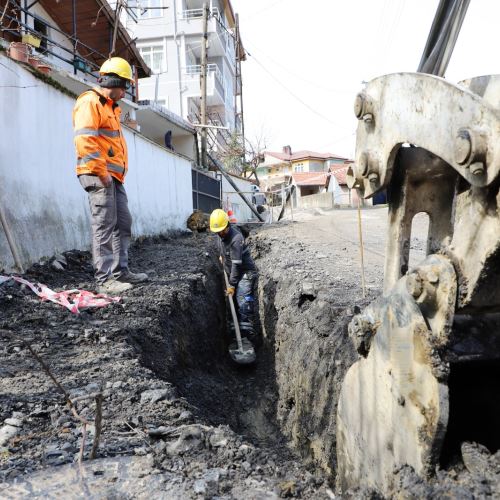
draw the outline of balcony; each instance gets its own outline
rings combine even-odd
[[[218,8],[214,7],[208,20],[209,48],[209,56],[226,56],[230,61],[234,61],[235,57],[234,43],[231,37],[225,28],[226,24]],[[202,24],[203,12],[202,8],[184,10],[179,13],[179,31],[183,31],[187,35],[197,35],[202,36],[203,29]]]
[[[211,63],[207,65],[207,104],[210,106],[223,105],[225,101],[224,81],[223,76],[217,64]],[[183,75],[184,82],[188,88],[186,95],[189,96],[201,96],[200,81],[201,65],[190,65],[185,68]]]

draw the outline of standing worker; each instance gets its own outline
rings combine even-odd
[[[121,293],[148,279],[146,273],[132,273],[128,266],[128,251],[130,242],[132,218],[129,210],[127,197],[123,184],[128,169],[127,147],[121,127],[120,118],[121,110],[117,102],[124,97],[126,90],[133,81],[131,67],[127,61],[117,56],[107,60],[100,69],[99,86],[80,95],[73,110],[74,141],[77,155],[77,175],[82,186],[88,194],[91,214],[93,263],[99,291],[103,293]]]
[[[227,295],[236,296],[239,324],[242,337],[252,341],[255,339],[254,325],[255,301],[255,292],[258,276],[257,269],[244,240],[243,235],[237,227],[230,224],[228,213],[220,209],[215,209],[210,216],[210,230],[219,235],[219,248],[225,270],[229,277],[229,286],[226,290]]]

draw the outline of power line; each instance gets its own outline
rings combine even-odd
[[[329,118],[313,108],[302,99],[290,90],[290,88],[284,84],[275,76],[260,62],[254,56],[247,52],[248,55],[251,56],[254,61],[267,73],[268,73],[271,78],[282,87],[293,97],[299,102],[313,113],[320,117],[331,124],[337,127],[343,127],[343,126],[333,121]]]
[[[330,88],[324,86],[317,83],[304,78],[304,77],[292,71],[287,67],[281,63],[277,61],[270,56],[263,50],[256,46],[254,42],[251,41],[246,38],[246,44],[249,43],[255,49],[270,60],[274,64],[281,67],[291,75],[303,81],[304,82],[323,90],[333,93],[353,93],[349,90],[342,90]]]

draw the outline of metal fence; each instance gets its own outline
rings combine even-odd
[[[220,174],[215,178],[207,173],[192,168],[193,208],[201,211],[207,214],[211,213],[215,208],[221,208],[222,184]]]

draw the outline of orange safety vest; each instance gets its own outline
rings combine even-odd
[[[127,148],[120,122],[121,109],[114,101],[101,95],[96,88],[80,95],[76,102],[73,113],[74,140],[77,156],[77,164],[76,169],[77,175],[88,174],[103,176],[109,174],[123,183],[128,167]]]

